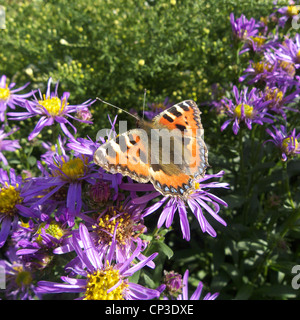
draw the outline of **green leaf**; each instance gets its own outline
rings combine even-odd
[[[158,246],[159,250],[160,251],[164,253],[170,260],[174,253],[173,251],[169,246],[164,243],[160,241],[156,241],[153,243]]]
[[[36,165],[37,159],[33,156],[29,156],[27,159],[27,161],[31,167],[35,165]]]
[[[243,284],[239,289],[234,299],[237,300],[246,300],[252,295],[253,289],[254,289],[252,285],[248,284]]]

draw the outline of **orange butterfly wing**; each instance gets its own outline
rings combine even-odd
[[[157,190],[166,195],[177,196],[184,198],[194,189],[194,181],[200,177],[204,177],[206,168],[208,167],[208,151],[203,139],[204,130],[201,123],[200,112],[195,102],[191,100],[187,100],[173,106],[156,116],[153,120],[153,127],[167,128],[169,131],[176,130],[182,134],[177,137],[177,150],[173,150],[175,155],[178,151],[178,144],[183,146],[183,160],[181,165],[176,165],[174,162],[169,165],[160,164],[159,166],[151,166],[150,171],[151,177],[151,181]]]
[[[201,123],[200,112],[195,102],[191,100],[187,100],[177,104],[157,115],[151,123],[141,122],[141,128],[130,130],[103,144],[94,154],[94,162],[113,174],[118,172],[139,182],[144,183],[151,181],[155,188],[164,195],[177,196],[184,198],[194,189],[194,180],[203,176],[208,165],[207,154],[207,149],[202,138],[204,131]],[[162,162],[162,156],[165,152],[160,143],[159,148],[155,154],[151,154],[151,149],[153,146],[151,129],[161,130],[165,129],[175,134],[172,137],[174,143],[170,150],[171,155],[169,163]]]

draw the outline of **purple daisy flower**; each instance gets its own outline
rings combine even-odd
[[[106,252],[108,249],[114,236],[116,241],[115,256],[112,258],[119,263],[125,262],[135,250],[137,241],[139,236],[147,231],[146,227],[143,223],[142,212],[146,204],[138,205],[132,204],[130,196],[120,203],[113,206],[111,205],[107,207],[101,212],[97,212],[92,218],[85,215],[79,215],[85,222],[85,224],[90,231],[90,235],[94,242],[96,247],[99,252]],[[55,253],[64,253],[74,249],[71,244],[71,240],[69,237],[68,242],[65,246],[55,249]],[[147,242],[142,240],[142,245],[141,252],[147,247]],[[145,258],[142,254],[139,254],[137,259],[142,260]],[[149,264],[153,269],[155,266],[152,261]]]
[[[137,198],[136,191],[154,191],[153,186],[143,184],[135,183],[128,177],[128,183],[123,183],[121,174],[113,175],[102,172],[102,176],[94,185],[89,185],[85,193],[85,198],[87,198],[88,206],[91,211],[89,216],[84,213],[78,215],[85,223],[88,228],[91,232],[91,236],[95,242],[95,245],[99,251],[106,251],[111,242],[116,227],[115,235],[116,243],[115,258],[117,262],[124,262],[132,253],[136,246],[137,237],[146,232],[147,229],[143,221],[142,213],[147,203],[135,204],[131,200]],[[55,249],[55,253],[60,254],[68,252],[73,249],[71,243],[67,239],[68,243],[62,247]],[[130,195],[125,199],[123,192],[117,193],[120,195],[115,199],[114,183],[118,189],[129,191]],[[147,242],[143,241],[142,251],[146,248]],[[113,182],[117,177],[121,177],[120,181]],[[153,262],[149,262],[149,266],[154,267]],[[141,254],[138,256],[143,258],[145,257]]]
[[[37,210],[29,209],[26,205],[31,205],[32,198],[30,197],[25,201],[23,193],[25,193],[32,183],[24,184],[21,176],[16,176],[14,169],[10,169],[9,174],[0,167],[0,222],[1,226],[0,237],[0,247],[2,247],[5,243],[9,234],[17,228],[20,215],[27,218],[34,217],[36,218],[40,216],[40,212]]]
[[[0,260],[1,263],[5,265],[6,288],[4,292],[6,298],[16,300],[32,300],[37,298],[40,299],[41,295],[37,292],[37,288],[35,284],[35,273],[29,268],[23,262],[16,254],[16,247],[10,246],[6,254],[8,260]]]
[[[240,40],[247,40],[249,37],[254,36],[258,33],[258,31],[259,23],[258,25],[253,17],[249,20],[242,14],[240,18],[235,19],[234,14],[235,13],[231,13],[230,16],[230,21],[234,38]]]
[[[83,204],[82,187],[84,183],[94,184],[99,175],[98,169],[87,157],[83,155],[71,158],[64,153],[63,155],[55,155],[52,160],[52,163],[48,162],[47,165],[48,171],[44,168],[40,166],[41,169],[44,176],[32,178],[34,185],[24,194],[25,200],[34,196],[39,196],[39,199],[34,202],[33,206],[45,205],[49,204],[51,207],[51,211],[55,210],[55,206],[60,204],[68,210],[68,224],[73,226],[75,215],[80,212]],[[49,198],[53,201],[48,202]]]
[[[296,154],[300,154],[300,142],[299,144],[298,140],[300,137],[300,133],[296,135],[296,130],[294,129],[288,134],[285,126],[281,125],[279,129],[274,126],[273,127],[274,131],[273,133],[270,129],[266,129],[266,132],[273,138],[268,140],[267,140],[263,143],[270,142],[271,142],[275,144],[275,145],[281,152],[282,161],[286,161],[289,157],[295,156]]]
[[[164,282],[164,300],[168,299],[168,297],[171,299],[177,299],[178,295],[182,293],[183,284],[182,277],[183,276],[178,273],[173,271],[168,272],[164,270],[163,284]]]
[[[248,67],[243,71],[244,75],[243,75],[239,78],[239,82],[245,81],[244,80],[248,77],[252,78],[248,82],[249,85],[255,83],[259,81],[265,81],[272,73],[274,69],[274,65],[273,64],[263,60],[262,61],[256,62],[250,61],[250,63]]]
[[[289,85],[285,85],[280,87],[272,86],[266,86],[264,90],[261,94],[263,98],[264,101],[269,101],[270,103],[266,106],[269,110],[279,114],[285,119],[286,119],[286,117],[285,110],[289,110],[292,111],[297,112],[297,110],[286,106],[287,105],[296,101],[294,100],[299,97],[300,88],[299,87],[295,89],[292,93],[288,94],[287,93],[289,89]]]
[[[26,237],[20,239],[16,244],[19,249],[16,254],[22,257],[27,264],[39,270],[46,267],[52,260],[51,253],[56,248],[63,245],[66,242],[67,238],[71,233],[67,226],[65,215],[62,214],[58,217],[52,218],[45,214],[41,214],[41,217],[35,222],[31,219],[28,223],[28,227],[22,226],[22,228],[27,230]],[[31,237],[28,237],[28,233],[30,233]]]
[[[157,211],[161,206],[165,204],[165,206],[162,211],[158,220],[157,227],[160,228],[165,223],[166,228],[170,227],[173,221],[174,216],[177,210],[178,210],[183,238],[189,241],[190,239],[190,230],[187,213],[186,203],[199,222],[202,232],[206,232],[213,237],[217,236],[216,232],[204,216],[205,211],[220,223],[226,227],[226,223],[218,214],[220,208],[220,204],[227,207],[227,203],[210,192],[209,189],[214,188],[227,188],[230,186],[226,183],[214,182],[205,182],[212,178],[219,178],[223,176],[224,171],[220,171],[219,173],[210,175],[206,174],[204,178],[198,180],[195,184],[195,191],[188,196],[186,202],[177,197],[171,197],[166,196],[156,203],[145,210],[143,217],[145,217]],[[155,193],[131,200],[135,203],[147,202],[161,194],[158,192],[153,192]]]
[[[29,83],[28,83],[21,87],[17,89],[13,89],[15,85],[15,83],[11,83],[10,85],[7,85],[6,82],[7,77],[3,74],[0,79],[0,121],[4,122],[5,118],[5,112],[8,106],[12,109],[15,109],[16,105],[23,106],[24,106],[26,102],[26,98],[32,96],[34,92],[32,92],[24,94],[15,94],[20,91],[21,91],[29,85]]]
[[[247,88],[239,92],[236,86],[234,86],[233,91],[235,98],[235,103],[230,99],[225,98],[228,108],[228,110],[226,110],[226,114],[231,118],[226,120],[221,127],[222,132],[233,120],[233,130],[234,134],[237,134],[240,128],[240,123],[244,122],[250,131],[253,123],[257,123],[261,125],[266,122],[267,123],[271,123],[274,121],[267,117],[272,117],[268,112],[267,105],[270,104],[270,101],[265,101],[259,96],[257,88],[253,88],[249,93]]]
[[[60,126],[65,135],[72,139],[74,139],[73,135],[71,134],[66,125],[71,126],[75,134],[77,132],[76,128],[72,124],[67,118],[70,118],[80,122],[88,123],[92,123],[91,121],[83,120],[72,116],[71,114],[79,112],[81,109],[85,109],[95,102],[95,101],[88,100],[81,104],[77,105],[69,105],[68,101],[70,94],[69,92],[64,92],[61,98],[58,97],[58,81],[55,87],[55,91],[53,92],[50,91],[51,87],[52,78],[49,78],[47,86],[46,94],[42,95],[41,91],[39,89],[39,99],[34,95],[35,101],[28,101],[24,104],[28,112],[22,112],[10,113],[6,114],[11,117],[10,120],[24,120],[35,116],[39,116],[40,118],[37,124],[34,129],[29,136],[28,139],[31,140],[37,136],[45,126],[52,126],[57,122]]]
[[[153,103],[149,104],[148,102],[148,107],[151,109],[147,111],[144,111],[144,115],[150,120],[151,120],[157,115],[163,111],[171,107],[174,103],[170,102],[169,101],[169,97],[167,97],[164,101],[163,103]]]
[[[282,15],[279,19],[279,25],[280,27],[284,27],[287,21],[297,18],[298,14],[299,14],[299,10],[298,6],[293,5],[295,4],[294,1],[290,1],[290,5],[278,9],[277,12],[281,14]]]
[[[160,297],[160,292],[157,290],[146,288],[138,284],[129,282],[128,278],[136,272],[144,267],[148,262],[153,260],[158,255],[155,253],[131,267],[132,262],[138,255],[142,247],[141,240],[137,241],[137,245],[132,255],[123,263],[115,263],[113,258],[116,245],[116,241],[114,237],[108,252],[99,252],[96,248],[92,239],[85,225],[79,224],[79,235],[84,249],[82,250],[81,245],[77,237],[72,237],[73,241],[72,244],[78,256],[72,269],[74,273],[85,278],[81,279],[65,277],[60,278],[67,283],[57,283],[45,281],[38,282],[38,292],[42,294],[47,293],[61,293],[65,292],[82,293],[80,299],[89,300],[146,300]]]
[[[275,37],[273,40],[269,40],[268,37],[260,35],[255,35],[257,36],[251,36],[248,38],[247,38],[243,47],[239,53],[240,54],[242,54],[249,51],[260,53],[265,51],[266,49],[271,48],[275,48],[273,47],[277,45],[277,40]]]
[[[16,127],[12,128],[12,130],[7,133],[6,134],[3,126],[1,130],[0,128],[0,162],[2,161],[4,165],[8,165],[7,159],[5,157],[2,152],[5,151],[14,151],[17,149],[21,148],[21,147],[18,140],[5,140],[7,137],[13,134],[20,129]]]
[[[294,40],[288,38],[284,40],[283,44],[279,44],[279,48],[274,50],[274,54],[279,60],[286,61],[286,62],[294,64],[294,65],[296,69],[300,68],[300,34],[296,34]]]
[[[53,158],[55,155],[59,155],[61,152],[64,156],[66,154],[65,151],[65,147],[67,140],[67,138],[65,137],[61,138],[60,134],[58,137],[58,144],[53,144],[50,142],[42,142],[41,145],[46,151],[45,153],[41,155],[41,159],[46,163],[51,163],[53,162]]]
[[[254,83],[261,82],[276,85],[276,83],[293,85],[295,81],[294,80],[295,73],[296,71],[293,63],[292,63],[278,59],[273,52],[268,49],[264,52],[264,57],[261,61],[255,62],[251,61],[248,67],[243,71],[245,73],[239,79],[240,82],[244,81],[248,77],[252,77],[248,82],[249,85]]]

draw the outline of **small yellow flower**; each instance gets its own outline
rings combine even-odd
[[[170,0],[170,4],[172,5],[176,5],[176,0]]]
[[[138,63],[140,66],[144,66],[145,64],[145,60],[144,59],[140,59],[138,62]]]

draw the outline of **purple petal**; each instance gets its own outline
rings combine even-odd
[[[11,224],[12,222],[11,217],[7,216],[3,219],[0,233],[0,247],[2,247],[5,243],[9,234],[11,228]]]
[[[99,258],[99,256],[96,249],[93,241],[91,238],[87,228],[82,222],[79,226],[79,233],[87,256],[95,269],[97,270],[102,268],[102,264]]]

